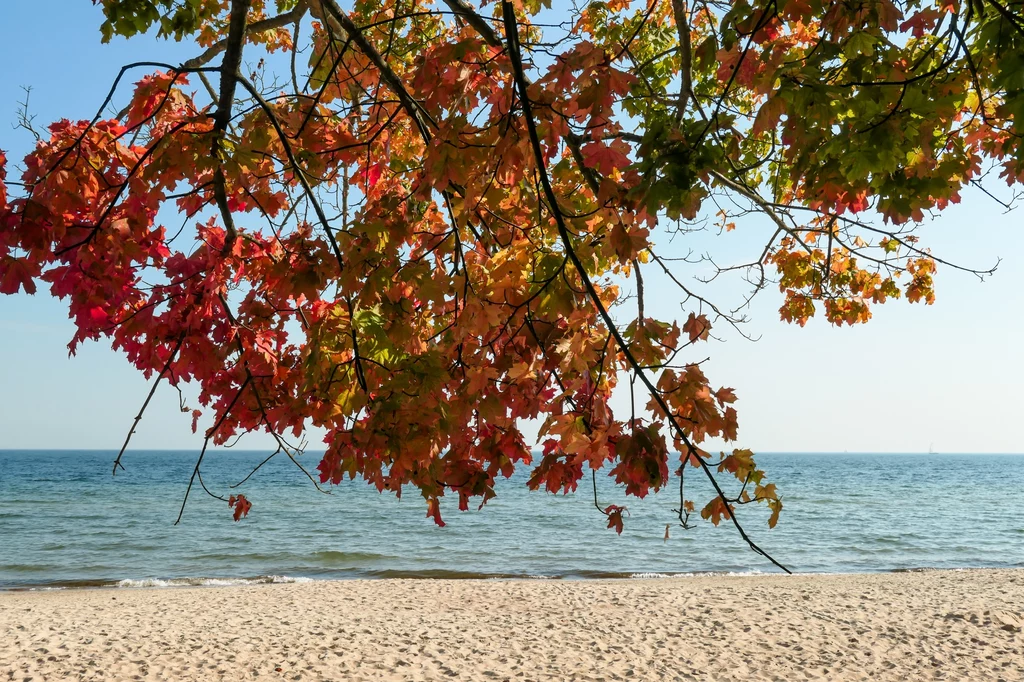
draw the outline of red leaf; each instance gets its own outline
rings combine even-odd
[[[436,497],[427,500],[427,517],[432,517],[436,525],[440,527],[446,526],[446,523],[442,520],[440,512],[439,501]]]
[[[623,524],[622,513],[626,512],[628,516],[628,511],[626,507],[615,505],[609,505],[604,511],[608,518],[608,528],[616,530],[617,534],[621,534],[623,529]]]
[[[628,145],[620,140],[616,140],[608,145],[601,142],[591,142],[583,146],[581,151],[587,166],[596,169],[604,175],[609,175],[617,169],[625,169],[631,162],[624,152],[629,150]]]
[[[371,189],[376,186],[383,172],[384,163],[378,162],[367,167],[363,174],[366,189]]]
[[[237,523],[243,516],[247,516],[251,508],[252,504],[242,493],[236,496],[233,495],[229,497],[228,505],[234,509],[233,518]]]
[[[28,263],[23,260],[9,257],[4,257],[0,262],[0,293],[7,294],[16,294],[22,287],[27,294],[34,294],[36,289]]]

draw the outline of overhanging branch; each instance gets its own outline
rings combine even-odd
[[[699,463],[728,512],[728,516],[745,542],[753,550],[787,573],[792,572],[772,557],[749,538],[738,521],[729,501],[710,469],[675,418],[671,410],[640,363],[636,359],[594,287],[584,266],[575,250],[555,193],[549,179],[538,132],[533,118],[527,83],[522,64],[514,6],[509,0],[503,0],[502,5],[505,31],[508,50],[539,177],[551,214],[555,221],[561,241],[583,284],[588,296],[605,323],[624,357],[668,419],[679,440],[686,446],[688,456],[684,460],[692,458]]]

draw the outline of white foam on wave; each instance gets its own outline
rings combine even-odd
[[[630,574],[629,579],[656,579],[677,577],[677,574],[670,574],[654,572],[641,572]]]
[[[116,584],[117,587],[128,588],[161,587],[167,587],[171,586],[171,581],[155,579],[123,579]]]
[[[198,586],[207,587],[218,587],[269,584],[302,583],[314,582],[312,578],[280,575],[271,575],[254,578],[184,578],[162,579],[153,578],[135,579],[124,579],[115,584],[117,588],[154,588]]]
[[[629,579],[655,579],[678,578],[711,577],[742,577],[770,575],[756,569],[748,571],[710,572],[691,572],[675,573],[643,572],[633,573],[629,575]]]
[[[272,575],[267,577],[269,577],[271,583],[309,583],[314,582],[314,578],[304,577],[296,577]]]

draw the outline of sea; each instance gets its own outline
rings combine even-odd
[[[642,499],[626,498],[603,471],[596,475],[599,505],[627,505],[624,531],[618,536],[596,508],[589,475],[576,492],[565,495],[527,489],[525,470],[497,483],[497,496],[481,509],[460,512],[453,497],[442,501],[443,529],[427,518],[424,500],[410,486],[400,499],[356,479],[321,493],[287,457],[272,458],[239,488],[231,488],[270,453],[223,450],[207,452],[202,471],[206,487],[218,494],[244,493],[253,504],[249,516],[235,523],[228,505],[194,486],[179,524],[175,523],[198,452],[190,451],[128,451],[122,472],[111,474],[115,451],[0,451],[0,590],[243,584],[367,578],[652,578],[706,574],[775,573],[781,571],[749,548],[728,521],[716,527],[693,514],[690,529],[681,527],[673,510],[679,505],[676,485]],[[794,573],[877,572],[985,567],[1024,567],[1024,455],[951,454],[766,454],[757,460],[781,492],[785,508],[777,528],[767,528],[768,510],[754,503],[740,508],[737,516],[753,541]],[[687,493],[700,502],[711,498],[711,489],[696,469],[687,471]],[[312,471],[321,456],[310,452],[299,460]]]

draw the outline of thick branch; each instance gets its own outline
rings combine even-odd
[[[693,96],[692,87],[692,52],[689,19],[685,0],[672,0],[672,5],[679,42],[681,80],[682,80],[676,114],[676,120],[681,122],[690,98]]]
[[[249,24],[247,33],[258,33],[283,27],[298,21],[304,16],[307,10],[306,2],[302,1],[292,10],[273,17]],[[215,57],[228,48],[230,41],[230,36],[206,49],[203,53],[182,63],[182,70],[194,69],[203,66],[208,63]]]
[[[504,43],[487,21],[469,5],[463,0],[444,0],[446,5],[459,16],[466,20],[469,25],[474,28],[485,42],[492,47],[505,48]],[[583,138],[571,132],[565,138],[566,143],[586,182],[596,198],[599,194],[600,180],[594,170],[590,168],[585,164],[581,149]],[[528,87],[531,83],[529,79],[523,74]]]
[[[214,160],[218,162],[214,170],[213,187],[215,198],[225,226],[226,234],[223,252],[228,254],[238,236],[227,200],[226,181],[220,160],[223,138],[230,122],[246,30],[246,21],[250,0],[232,0],[228,35],[226,41],[225,53],[220,70],[220,85],[217,109],[214,115],[213,140],[211,152]]]
[[[504,43],[490,24],[469,5],[463,0],[444,0],[445,4],[457,15],[463,18],[484,40],[489,45],[493,47],[504,48]]]
[[[409,93],[400,79],[383,58],[379,52],[367,39],[359,28],[334,0],[315,0],[320,7],[311,7],[312,13],[329,27],[334,33],[346,35],[377,69],[385,86],[397,96],[402,106],[413,120],[424,138],[429,141],[431,136],[428,124],[436,125],[415,99]]]

